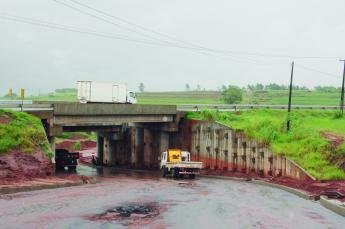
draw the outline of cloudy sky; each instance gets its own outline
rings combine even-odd
[[[290,72],[290,62],[296,60],[295,83],[312,87],[316,85],[341,85],[342,65],[339,61],[339,57],[345,57],[345,0],[236,0],[79,0],[75,2],[68,0],[0,0],[0,94],[3,95],[11,87],[17,90],[23,86],[31,94],[48,92],[56,88],[75,87],[77,80],[91,80],[103,82],[123,82],[136,91],[140,82],[144,83],[148,91],[184,90],[185,84],[189,83],[193,89],[199,84],[205,89],[217,89],[223,84],[233,84],[242,86],[255,83],[271,83],[288,84]],[[58,28],[74,30],[73,32],[40,26],[36,24],[53,25],[45,22],[59,24]],[[78,2],[105,12],[108,16],[81,6]],[[17,20],[32,23],[26,25]]]

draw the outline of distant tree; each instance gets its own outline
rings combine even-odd
[[[222,90],[222,99],[226,102],[224,103],[231,104],[240,103],[242,101],[242,97],[243,91],[238,87],[236,86],[230,85],[224,90]]]
[[[258,83],[254,85],[247,85],[247,89],[251,91],[260,91],[264,90],[264,85],[263,85],[259,83]]]
[[[248,84],[247,87],[248,90],[250,91],[254,91],[255,89],[254,85],[252,85]]]
[[[333,86],[317,86],[313,88],[317,91],[324,92],[334,92],[340,89],[341,88],[337,88]]]
[[[144,82],[143,84],[142,81],[139,85],[139,90],[140,92],[144,92],[145,88]]]
[[[201,87],[200,84],[198,84],[196,89],[197,91],[201,91]]]
[[[185,84],[185,89],[186,91],[190,91],[190,86],[187,82],[187,84]]]
[[[271,83],[271,84],[265,86],[265,89],[268,90],[286,90],[289,88],[285,85],[279,85],[275,83]]]
[[[255,86],[255,90],[261,91],[264,90],[264,85],[260,83],[257,83]]]

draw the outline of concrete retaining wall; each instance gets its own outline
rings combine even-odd
[[[246,137],[243,132],[236,131],[224,125],[212,122],[202,121],[186,121],[184,135],[190,135],[190,141],[186,140],[186,141],[191,143],[188,145],[184,144],[184,148],[190,151],[193,159],[194,160],[204,162],[205,169],[243,172],[247,174],[254,173],[263,176],[283,176],[293,178],[299,180],[310,180],[314,178],[305,172],[300,166],[281,155],[273,154],[269,147],[259,143],[252,139]]]

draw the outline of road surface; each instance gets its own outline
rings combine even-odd
[[[13,194],[0,196],[0,216],[1,228],[195,228],[334,228],[344,228],[345,218],[326,209],[316,202],[305,200],[284,191],[272,188],[244,182],[203,178],[192,180],[182,180],[164,179],[157,175],[149,173],[135,173],[104,170],[99,176],[95,170],[81,165],[79,172],[88,175],[94,175],[99,177],[100,182],[96,184]]]

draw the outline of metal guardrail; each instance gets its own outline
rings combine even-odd
[[[0,105],[12,105],[25,104],[25,105],[29,104],[33,104],[33,101],[31,100],[22,100],[24,101],[20,100],[0,100]]]
[[[184,105],[178,105],[177,108],[178,111],[198,111],[207,109],[211,110],[230,111],[248,110],[263,109],[272,109],[281,110],[288,109],[288,105],[263,105],[241,104],[234,104],[230,105],[226,104],[186,104]],[[28,102],[24,102],[22,107],[21,100],[0,100],[0,109],[4,109],[30,111],[53,111],[54,109],[52,104],[35,104],[30,100],[23,100]],[[340,109],[340,106],[311,105],[292,105],[292,109],[311,110],[313,109],[318,110],[335,110]]]
[[[35,104],[25,103],[22,105],[23,104],[9,103],[5,104],[0,102],[0,109],[4,109],[18,111],[30,111],[34,112],[35,111],[53,111],[53,106],[50,104]]]
[[[288,109],[288,105],[262,105],[240,104],[235,104],[231,105],[223,104],[218,104],[214,105],[210,104],[201,104],[197,105],[178,105],[177,107],[178,111],[198,111],[207,109],[212,110],[230,111],[245,110],[266,109],[282,109],[280,110]],[[313,105],[292,105],[291,107],[294,109],[301,109],[307,110],[305,109],[326,110],[333,110],[340,109],[340,106],[335,106]]]

